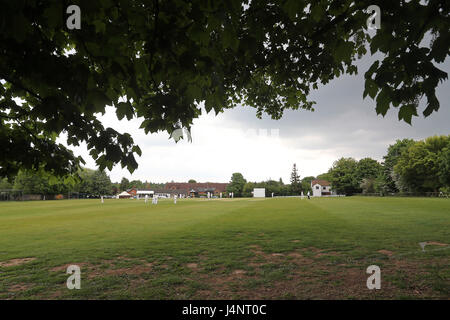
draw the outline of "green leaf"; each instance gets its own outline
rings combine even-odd
[[[378,68],[379,64],[379,60],[375,60],[365,74],[366,79],[367,78],[371,78],[370,77]]]
[[[319,22],[322,18],[324,14],[324,9],[321,4],[317,4],[313,6],[311,10],[311,16],[315,22]]]
[[[303,7],[301,1],[297,0],[289,0],[283,5],[283,9],[288,15],[291,20],[295,20],[297,12]]]
[[[26,39],[25,38],[27,32],[26,27],[28,26],[26,20],[23,15],[19,13],[12,21],[12,25],[10,27],[14,32],[15,36],[19,43]]]
[[[234,51],[236,52],[238,48],[239,44],[239,39],[238,41],[237,36],[233,29],[230,26],[226,28],[225,29],[223,33],[223,48],[226,49],[230,48]]]
[[[138,153],[137,154],[140,156],[142,156],[142,152],[139,146],[135,145],[134,147],[133,145],[132,152]]]
[[[334,52],[334,55],[335,61],[339,63],[343,61],[347,61],[350,59],[353,52],[353,44],[350,42],[341,42],[337,47]]]
[[[214,97],[213,95],[209,95],[205,100],[205,109],[208,114],[212,109],[213,109],[215,104],[214,103]]]
[[[190,29],[188,33],[189,37],[194,41],[202,45],[208,45],[210,38],[208,32],[204,31],[199,24],[194,24]]]
[[[426,117],[430,115],[433,111],[438,111],[440,106],[440,105],[439,101],[434,93],[427,96],[428,101],[426,109],[423,111],[423,115]]]
[[[417,106],[414,104],[408,104],[400,107],[400,112],[399,110],[398,116],[399,120],[403,120],[409,124],[411,125],[412,115],[417,116]]]
[[[116,114],[119,120],[121,120],[126,116],[128,120],[131,120],[133,118],[134,114],[133,108],[130,102],[120,102],[117,104],[116,113]]]
[[[364,98],[368,95],[367,94],[373,99],[374,99],[378,91],[378,87],[377,85],[372,79],[368,78],[367,78],[365,82],[365,89],[363,94],[363,98]]]
[[[108,98],[104,92],[99,89],[94,89],[89,91],[88,96],[88,100],[94,107],[94,112],[104,112],[106,105],[112,105],[112,101]]]
[[[376,102],[377,103],[376,108],[376,110],[377,114],[381,114],[384,117],[386,114],[390,104],[390,97],[388,94],[386,89],[384,89],[378,94]]]
[[[61,26],[63,21],[63,17],[62,13],[63,13],[61,5],[63,3],[55,3],[45,9],[43,13],[43,17],[47,20],[47,25],[51,28],[55,28]]]
[[[198,100],[201,96],[201,94],[202,92],[200,87],[194,84],[189,84],[187,88],[186,93],[191,99],[196,99]]]
[[[95,27],[95,32],[98,33],[105,33],[106,29],[106,24],[102,21],[98,20],[94,20],[93,23],[93,24]]]

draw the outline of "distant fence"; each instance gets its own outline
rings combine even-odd
[[[305,195],[301,196],[302,195],[286,196],[275,196],[274,194],[274,198],[306,198],[309,196]],[[323,195],[319,197],[321,197],[325,198],[326,197],[344,197],[347,195]],[[311,198],[315,196],[311,195],[310,195]],[[265,197],[268,198],[272,198],[269,196]]]
[[[66,194],[39,194],[37,193],[33,194],[29,193],[25,193],[21,190],[9,189],[0,189],[0,201],[29,201],[52,200],[72,199],[87,198],[95,198],[96,196],[86,196],[86,194],[82,194],[75,192],[70,192]],[[101,196],[97,196],[99,198]]]
[[[1,189],[0,192],[0,201],[15,201],[22,200],[23,196],[22,192],[21,190],[5,189]]]
[[[9,191],[1,190],[0,193],[0,201],[29,201],[48,200],[52,200],[67,199],[67,195],[63,195],[59,194],[60,195],[50,194],[52,195],[46,194],[24,194],[20,191],[15,190],[13,191]]]
[[[362,193],[352,194],[355,196],[363,196],[382,197],[433,197],[450,198],[450,193],[438,192],[400,192],[396,193]]]

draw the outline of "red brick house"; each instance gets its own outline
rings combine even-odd
[[[175,192],[189,196],[195,197],[200,196],[206,196],[208,192],[215,196],[219,196],[221,192],[225,194],[228,183],[214,183],[206,182],[204,183],[166,183],[165,190],[172,191],[169,193]]]

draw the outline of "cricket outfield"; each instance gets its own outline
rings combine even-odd
[[[449,299],[450,293],[450,200],[434,198],[408,198],[348,197],[344,198],[318,198],[309,200],[296,198],[250,199],[179,199],[176,205],[172,200],[160,200],[157,205],[138,200],[106,199],[102,205],[101,200],[77,200],[10,202],[0,202],[0,299],[391,299],[408,298]],[[369,290],[367,286],[367,267],[377,265],[381,272],[381,288]],[[66,273],[69,264],[80,267],[80,289],[68,290],[66,283],[71,275]]]

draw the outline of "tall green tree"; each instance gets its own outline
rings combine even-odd
[[[374,36],[368,33],[367,19],[371,14],[366,10],[374,1],[333,0],[315,1],[238,1],[171,0],[163,1],[126,0],[104,1],[74,0],[81,10],[81,29],[67,29],[67,2],[58,0],[36,1],[20,1],[0,0],[0,7],[0,112],[0,176],[13,175],[20,169],[43,169],[59,176],[76,172],[85,161],[55,139],[64,132],[68,146],[77,146],[84,141],[100,170],[119,163],[131,172],[137,168],[136,156],[142,153],[129,134],[106,128],[97,118],[97,114],[104,113],[106,105],[113,106],[119,119],[138,117],[142,119],[141,128],[147,133],[161,131],[171,132],[182,127],[189,127],[201,113],[202,101],[207,112],[214,110],[215,114],[242,104],[255,108],[258,118],[264,113],[278,120],[286,109],[313,110],[314,102],[309,97],[311,91],[339,76],[358,73],[357,60],[370,50],[370,54],[381,53],[382,58],[376,60],[365,72],[365,87],[363,97],[368,96],[375,101],[377,113],[383,115],[393,106],[397,110],[399,119],[411,123],[412,116],[416,116],[420,97],[426,99],[425,117],[440,109],[435,87],[449,76],[439,66],[448,56],[449,25],[447,0],[378,2],[382,9],[381,27]],[[431,42],[423,37],[431,33]]]
[[[442,185],[447,188],[450,188],[450,141],[449,141],[446,147],[443,148],[438,158],[438,168],[439,166],[438,172],[439,178]]]
[[[230,193],[231,192],[233,192],[235,198],[236,197],[242,197],[244,187],[247,181],[245,179],[241,173],[233,173],[230,182],[227,186],[226,190]]]
[[[332,167],[329,171],[330,181],[332,185],[332,189],[338,192],[336,193],[349,195],[360,192],[360,183],[357,178],[356,171],[358,166],[358,162],[352,158],[341,158],[334,162]]]
[[[266,197],[271,197],[273,192],[274,196],[278,196],[281,195],[282,189],[282,185],[280,185],[279,181],[273,180],[268,180],[264,182],[265,193]]]
[[[330,172],[326,172],[326,173],[319,174],[317,177],[317,179],[325,180],[327,181],[331,181],[331,176]]]
[[[6,178],[1,179],[0,177],[0,190],[11,189],[13,188],[13,184],[9,181],[8,180],[7,178]]]
[[[108,195],[112,194],[112,185],[111,181],[109,177],[106,173],[105,171],[97,170],[96,169],[93,176],[92,187],[95,195]]]
[[[299,174],[295,163],[294,162],[290,178],[290,189],[292,194],[294,195],[298,195],[300,194],[302,190],[302,186]]]
[[[94,170],[87,168],[81,168],[79,171],[78,175],[80,178],[79,180],[75,186],[74,191],[85,194],[93,194],[94,191],[92,187],[92,183],[93,177],[95,170]]]
[[[363,178],[360,183],[360,186],[362,193],[374,193],[376,190],[376,178]]]
[[[113,183],[111,187],[111,193],[114,195],[118,194],[119,192],[120,194],[120,184],[116,183]]]
[[[384,161],[383,166],[383,172],[382,177],[379,181],[379,188],[388,192],[392,192],[394,193],[399,191],[396,185],[394,178],[394,168],[403,152],[404,152],[411,146],[416,142],[411,139],[404,139],[400,140],[396,140],[395,144],[388,146],[387,154],[383,157]]]
[[[422,141],[417,141],[407,149],[407,151],[402,153],[397,163],[394,167],[394,172],[397,177],[397,186],[401,191],[420,192],[432,191],[436,192],[443,186],[440,169],[442,168],[440,165],[443,151],[445,153],[450,141],[450,136],[434,136],[429,137]]]
[[[313,176],[307,176],[309,177],[304,177],[301,181],[302,186],[302,190],[305,194],[309,191],[312,195],[311,181],[315,179],[317,179]]]
[[[252,193],[254,188],[255,188],[256,183],[252,182],[246,182],[243,188],[242,195],[244,197],[252,197]]]
[[[127,178],[123,177],[120,183],[120,189],[121,191],[125,191],[131,187],[130,184],[129,180]]]
[[[382,169],[382,165],[376,160],[367,157],[362,159],[358,161],[355,174],[356,174],[356,179],[360,182],[364,179],[371,179],[373,180],[381,173]]]
[[[94,170],[87,168],[82,168],[79,173],[80,179],[76,186],[75,185],[74,191],[91,195],[99,196],[104,195],[109,195],[113,193],[113,186],[108,175],[104,171],[98,170]]]
[[[73,183],[73,179],[66,179],[59,177],[54,176],[50,173],[43,170],[34,171],[26,170],[20,170],[15,179],[13,188],[17,190],[22,190],[24,194],[53,194],[67,193],[71,188]]]
[[[376,179],[381,175],[383,166],[377,161],[371,158],[367,157],[362,159],[358,161],[355,174],[357,180],[363,193],[374,193],[376,190]]]
[[[141,189],[145,188],[145,183],[140,180],[136,179],[138,180],[133,180],[129,182],[129,186],[132,187],[139,189]]]

